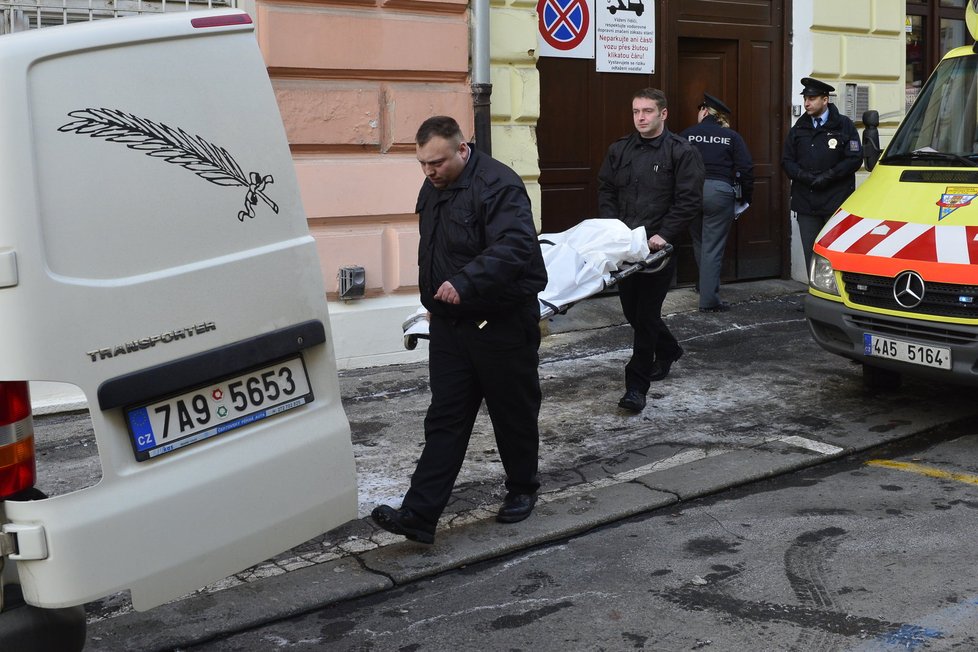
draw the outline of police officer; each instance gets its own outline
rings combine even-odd
[[[705,177],[703,193],[703,210],[690,225],[694,253],[699,271],[699,311],[704,312],[726,312],[730,306],[721,301],[719,295],[719,281],[727,238],[735,217],[735,206],[738,202],[745,205],[751,202],[753,187],[753,166],[751,156],[742,137],[729,127],[728,117],[732,112],[721,100],[706,93],[698,111],[698,124],[685,130],[680,134],[701,152],[705,168]]]
[[[859,135],[851,120],[829,101],[829,95],[835,88],[815,78],[802,78],[805,114],[799,118],[790,130],[783,149],[782,167],[791,181],[791,210],[795,211],[807,269],[811,268],[812,252],[817,235],[828,219],[855,188],[855,173],[862,164],[862,149]]]

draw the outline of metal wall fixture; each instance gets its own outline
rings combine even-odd
[[[338,277],[339,291],[339,298],[343,300],[350,300],[362,298],[365,293],[365,269],[361,266],[344,266],[339,269]]]

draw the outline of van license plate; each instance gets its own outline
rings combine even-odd
[[[127,410],[126,416],[137,461],[144,461],[307,404],[314,400],[303,361],[300,356],[164,400]]]
[[[864,353],[869,356],[892,359],[919,365],[951,370],[951,353],[949,348],[928,346],[864,333]]]

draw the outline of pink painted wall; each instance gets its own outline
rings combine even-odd
[[[361,264],[366,270],[368,296],[416,292],[417,221],[413,208],[423,176],[415,158],[413,136],[420,122],[433,114],[454,115],[470,137],[473,123],[468,62],[467,2],[463,0],[396,0],[389,2],[305,2],[288,4],[258,0],[256,21],[259,41],[273,83],[293,153],[306,212],[320,252],[327,291],[335,297],[338,267]]]

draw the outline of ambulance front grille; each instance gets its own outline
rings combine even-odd
[[[924,300],[913,309],[905,308],[897,303],[893,290],[894,278],[843,272],[843,282],[851,303],[877,308],[897,311],[912,315],[926,315],[970,319],[978,319],[978,285],[965,285],[925,282]]]
[[[901,321],[876,315],[846,313],[845,319],[849,326],[862,331],[900,338],[910,338],[914,340],[931,342],[935,344],[968,346],[978,342],[978,334],[946,327],[942,324],[919,321]]]

